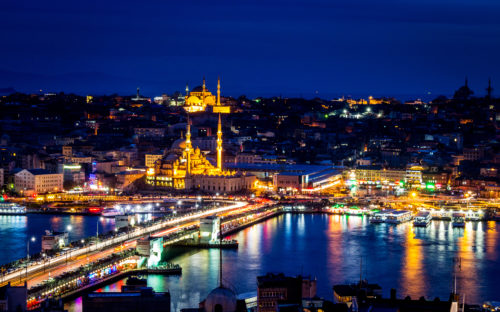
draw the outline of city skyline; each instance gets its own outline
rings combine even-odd
[[[500,311],[498,285],[500,274],[500,63],[500,4],[491,0],[371,0],[167,1],[5,1],[0,4],[0,178],[0,248],[0,311],[123,312],[265,312],[294,311],[325,312],[410,311],[457,312]]]

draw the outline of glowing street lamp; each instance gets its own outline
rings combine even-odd
[[[30,242],[33,242],[33,244],[36,240],[37,239],[33,236],[27,243],[27,254],[26,271],[26,280],[28,277],[28,267],[30,258],[29,247],[30,246]]]

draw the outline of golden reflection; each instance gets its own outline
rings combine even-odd
[[[410,296],[419,296],[422,294],[426,293],[426,276],[423,271],[423,248],[420,240],[415,238],[415,228],[410,226],[406,231],[406,246],[403,261],[403,266],[401,271],[402,275],[402,285],[406,285],[406,290]],[[401,295],[407,295],[406,293]]]
[[[342,266],[345,265],[344,261],[350,261],[353,259],[344,259],[345,252],[342,239],[343,233],[347,230],[348,226],[348,216],[342,215],[330,215],[328,222],[328,230],[327,263],[327,269],[325,270],[330,276],[330,280],[333,280],[335,276],[340,276],[342,273]]]
[[[487,221],[485,225],[486,225],[485,242],[485,250],[487,259],[493,261],[498,261],[498,256],[496,250],[497,241],[496,240],[498,236],[497,237],[496,228],[496,221]]]
[[[259,254],[262,237],[263,230],[262,229],[262,225],[253,225],[243,231],[244,235],[237,235],[240,236],[236,239],[241,242],[241,238],[245,239],[244,240],[244,245],[248,250],[250,255],[255,256]]]
[[[474,252],[476,245],[476,235],[475,235],[472,222],[468,221],[463,230],[463,236],[458,238],[457,245],[457,256],[455,268],[457,279],[457,291],[461,296],[465,295],[469,297],[478,298],[477,287],[477,271]],[[454,229],[454,231],[462,231],[459,229]]]

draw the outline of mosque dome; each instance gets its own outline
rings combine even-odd
[[[203,87],[202,86],[198,86],[196,87],[191,91],[194,92],[203,92]]]
[[[181,149],[182,150],[186,148],[186,140],[181,138],[174,141],[171,146],[171,150]]]
[[[205,310],[207,312],[235,312],[237,308],[237,298],[235,293],[231,289],[221,286],[211,291],[207,297],[204,304]]]

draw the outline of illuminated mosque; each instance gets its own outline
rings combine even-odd
[[[220,105],[220,79],[218,82],[217,97],[213,96],[205,87],[205,79],[203,79],[203,86],[195,88],[192,92],[186,94],[186,103],[184,108],[188,114],[185,139],[181,138],[175,141],[170,148],[165,150],[162,159],[157,161],[154,168],[150,168],[147,173],[147,183],[158,187],[185,190],[199,189],[211,193],[228,193],[237,192],[242,190],[251,189],[256,179],[254,175],[249,175],[239,172],[226,170],[222,168],[223,161],[222,132],[221,113],[229,113],[230,107]],[[191,139],[191,120],[189,116],[190,113],[204,112],[210,105],[213,113],[218,113],[218,122],[216,146],[216,164],[212,164],[205,156],[199,147],[193,147]]]

